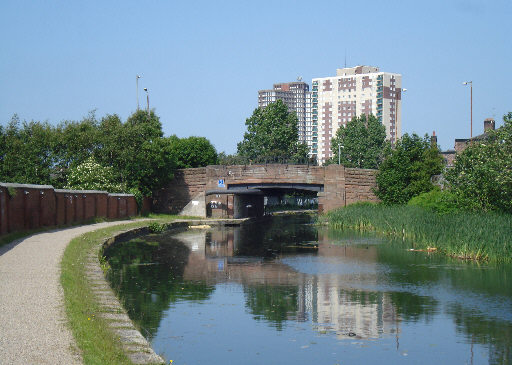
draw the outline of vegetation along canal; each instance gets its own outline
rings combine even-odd
[[[205,229],[150,235],[112,246],[106,253],[110,265],[109,280],[131,317],[151,343],[155,351],[175,364],[396,364],[407,363],[432,364],[512,364],[512,266],[462,261],[437,254],[409,251],[410,245],[404,241],[394,242],[372,236],[331,230],[311,224],[309,216],[293,217],[275,217],[264,224]]]

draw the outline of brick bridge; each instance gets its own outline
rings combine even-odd
[[[361,201],[378,201],[372,190],[376,185],[375,178],[376,170],[349,168],[340,165],[318,166],[296,165],[270,165],[261,165],[206,166],[202,168],[183,169],[176,171],[175,177],[168,186],[154,193],[153,211],[164,213],[182,214],[236,218],[263,214],[263,197],[268,189],[302,190],[317,191],[319,212],[324,212],[353,203]]]

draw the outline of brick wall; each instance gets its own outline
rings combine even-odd
[[[0,183],[0,235],[18,231],[34,229],[42,227],[59,226],[83,222],[96,217],[107,217],[111,219],[117,219],[137,215],[137,206],[134,196],[129,194],[109,194],[109,192],[55,189],[48,185],[39,185]],[[112,207],[109,211],[109,201]]]
[[[319,193],[319,211],[324,212],[359,201],[378,201],[372,189],[376,187],[376,170],[355,169],[347,168],[341,165],[317,166],[268,164],[270,165],[263,165],[208,166],[204,168],[178,170],[172,182],[165,188],[155,192],[153,203],[154,211],[165,213],[178,213],[199,193],[211,190],[225,190],[229,185],[243,184],[288,183],[324,185],[324,191]],[[218,187],[218,180],[223,178],[225,187]]]
[[[346,200],[347,205],[362,201],[378,202],[379,200],[376,196],[373,191],[377,187],[376,178],[377,170],[350,168],[345,168],[345,178]]]
[[[153,212],[177,214],[198,194],[205,191],[206,181],[206,168],[202,168],[180,169],[175,172],[173,180],[171,180],[167,187],[154,192],[153,197]]]

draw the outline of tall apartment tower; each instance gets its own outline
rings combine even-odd
[[[376,116],[385,127],[387,139],[393,143],[401,137],[401,97],[402,87],[400,74],[380,72],[379,68],[370,66],[356,66],[358,67],[338,69],[335,77],[313,78],[312,83],[311,106],[312,143],[310,147],[312,154],[316,155],[319,163],[322,164],[333,155],[331,148],[331,138],[334,137],[339,127],[343,126],[354,117],[363,114]],[[314,132],[317,128],[318,135]]]
[[[308,84],[301,81],[295,82],[273,84],[273,89],[265,90],[260,90],[258,93],[258,107],[263,108],[280,99],[287,105],[289,111],[292,111],[296,113],[298,120],[298,131],[299,141],[307,143],[306,129],[308,115],[311,119],[311,109],[308,113],[307,106],[308,100],[311,100],[311,95]]]

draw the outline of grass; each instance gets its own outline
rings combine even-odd
[[[149,225],[147,221],[139,221],[132,223],[128,223],[102,229],[87,233],[72,240],[65,250],[61,264],[61,284],[64,290],[65,307],[70,327],[77,344],[81,352],[85,364],[132,364],[122,349],[121,342],[110,329],[108,321],[98,316],[100,306],[92,292],[86,273],[87,256],[100,244],[120,231]],[[175,220],[178,216],[164,215],[159,215],[159,222],[165,223]]]
[[[512,263],[512,216],[493,213],[482,213],[456,212],[442,215],[416,206],[390,206],[371,204],[356,204],[328,213],[327,218],[331,227],[338,229],[346,229],[369,230],[395,237],[402,237],[412,241],[417,249],[434,249],[447,255],[460,258],[495,262]]]

